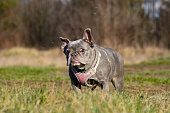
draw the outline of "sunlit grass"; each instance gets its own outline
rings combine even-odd
[[[97,89],[92,92],[90,89],[83,87],[82,90],[82,94],[77,94],[72,90],[68,74],[67,69],[61,68],[56,68],[55,66],[41,67],[19,66],[14,66],[12,67],[6,67],[0,68],[0,112],[13,113],[30,113],[28,112],[37,113],[99,113],[170,113],[170,92],[168,88],[170,85],[170,77],[161,77],[161,75],[169,75],[169,70],[159,70],[153,69],[147,70],[140,70],[136,71],[134,68],[132,71],[125,71],[125,87],[123,93],[119,93],[114,90],[112,85],[110,93],[103,92]],[[154,75],[160,75],[159,77],[155,77]],[[157,65],[156,63],[151,65]],[[141,66],[141,64],[135,66]],[[166,59],[164,62],[168,60]]]
[[[47,87],[46,86],[32,87],[25,87],[24,85],[20,86],[15,86],[11,87],[7,86],[0,86],[0,112],[35,112],[50,113],[54,112],[61,113],[81,113],[79,112],[88,113],[105,113],[103,112],[110,113],[168,113],[169,107],[168,101],[169,101],[169,93],[163,94],[150,95],[146,93],[132,94],[130,94],[125,92],[121,94],[117,93],[118,92],[111,93],[107,93],[96,91],[92,92],[88,90],[86,90],[81,94],[77,94],[73,91],[66,88],[67,86],[61,87],[57,86],[57,88],[54,84],[50,84],[52,85]]]

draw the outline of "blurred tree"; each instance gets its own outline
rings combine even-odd
[[[18,31],[18,26],[19,28],[21,21],[20,23],[18,18],[19,18],[17,10],[16,10],[18,6],[19,0],[0,0],[0,48],[5,47],[10,47],[17,46],[21,45],[21,39],[20,41],[21,37],[18,35],[22,33]]]
[[[29,39],[30,46],[34,46],[40,48],[49,48],[52,46],[54,46],[53,43],[56,43],[57,34],[56,29],[57,26],[58,28],[59,21],[58,21],[61,15],[59,13],[62,6],[62,5],[61,1],[57,1],[53,0],[49,1],[50,0],[34,0],[25,3],[23,9],[23,19],[25,27],[25,28],[27,32],[25,37],[29,37],[26,39]]]
[[[160,29],[159,33],[161,37],[160,43],[162,47],[165,47],[170,48],[170,1],[168,1],[164,0],[162,8],[160,10],[159,25]]]
[[[16,5],[18,2],[18,0],[0,0],[0,22],[1,26],[0,24],[0,30],[5,30],[12,27],[12,28],[15,27],[15,26],[11,19],[12,11],[12,9],[16,7]]]
[[[121,47],[131,46],[136,47],[144,47],[154,45],[165,47],[169,47],[169,39],[170,35],[169,26],[169,2],[165,0],[164,5],[167,8],[162,8],[160,11],[160,15],[159,22],[156,21],[159,29],[156,29],[158,38],[155,38],[155,20],[151,19],[149,14],[146,14],[143,5],[146,0],[82,0],[0,0],[0,47],[6,47],[11,45],[16,46],[20,45],[32,47],[43,48],[47,49],[53,47],[59,46],[60,42],[58,38],[59,36],[66,37],[72,40],[82,38],[83,30],[88,27],[92,28],[92,32],[94,39],[95,43],[105,45],[116,48]]]

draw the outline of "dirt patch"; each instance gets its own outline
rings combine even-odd
[[[169,92],[170,90],[170,85],[166,84],[154,84],[148,83],[149,84],[144,83],[146,84],[140,83],[135,84],[137,83],[125,83],[124,87],[125,91],[133,93],[137,93],[142,92],[152,94],[158,93],[162,93]]]
[[[148,65],[140,66],[142,65],[137,66],[133,65],[135,66],[127,66],[125,67],[125,71],[132,71],[130,72],[137,71],[144,71],[157,70],[157,71],[160,70],[170,70],[170,65]]]
[[[165,73],[166,74],[158,74],[155,72],[163,71],[161,72],[165,71],[169,71],[170,69],[170,65],[150,65],[144,66],[138,65],[140,66],[126,66],[124,70],[125,70],[125,76],[129,75],[127,76],[134,75],[143,75],[157,77],[161,77],[161,78],[163,77],[168,78],[166,77],[170,77],[170,75]],[[153,70],[153,74],[152,72]]]

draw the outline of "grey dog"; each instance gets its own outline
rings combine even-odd
[[[66,56],[67,64],[68,67],[69,65],[69,75],[73,89],[79,92],[81,89],[81,85],[91,87],[92,91],[93,90],[98,86],[102,89],[106,91],[109,91],[109,84],[111,81],[115,88],[115,89],[121,92],[123,87],[124,81],[124,66],[123,59],[118,52],[115,51],[109,48],[103,47],[97,46],[99,45],[94,44],[93,39],[90,28],[88,28],[84,30],[84,34],[82,39],[71,41],[69,39],[60,37],[60,39],[62,42],[61,48]]]

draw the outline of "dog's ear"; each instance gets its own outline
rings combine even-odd
[[[61,37],[59,37],[62,42],[61,48],[64,53],[65,48],[68,44],[70,41],[69,39]]]
[[[84,31],[83,40],[88,43],[89,43],[92,48],[94,46],[93,42],[93,38],[91,33],[91,29],[90,28],[86,28]]]

